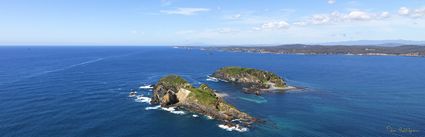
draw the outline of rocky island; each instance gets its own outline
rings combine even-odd
[[[241,124],[244,126],[248,126],[257,120],[249,115],[245,113],[238,110],[238,109],[224,101],[222,97],[217,96],[216,92],[205,84],[203,84],[198,87],[194,87],[184,79],[182,77],[175,75],[170,75],[160,79],[154,87],[153,92],[153,96],[151,100],[151,104],[159,104],[163,107],[176,107],[184,109],[189,111],[206,115],[223,122],[228,126],[240,126],[237,124]]]
[[[258,95],[259,95],[263,92],[274,90],[285,90],[293,88],[294,87],[287,86],[287,85],[284,79],[283,79],[277,75],[271,72],[255,69],[251,68],[233,67],[223,67],[218,70],[212,74],[212,77],[226,81],[232,82],[235,83],[242,84],[245,90],[245,92],[250,93],[254,93]]]

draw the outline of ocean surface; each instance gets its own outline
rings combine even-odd
[[[395,136],[425,136],[425,58],[415,57],[375,56],[313,55],[284,55],[220,52],[215,52],[196,50],[176,49],[169,47],[120,47],[0,47],[0,136],[44,136],[48,137],[59,136],[77,136],[81,137],[102,136],[129,136],[152,137],[168,136],[177,137],[257,137],[304,136],[324,137]],[[169,74],[179,74],[195,85],[206,83],[219,92],[227,94],[226,100],[241,110],[268,122],[261,124],[257,124],[246,132],[228,131],[219,127],[219,122],[209,119],[204,116],[194,117],[192,113],[183,110],[184,114],[180,113],[171,113],[146,103],[146,98],[129,97],[129,92],[136,89],[139,95],[147,97],[151,95],[150,89],[143,86],[153,84],[163,76]],[[209,75],[217,69],[225,66],[238,66],[262,69],[274,72],[286,79],[290,85],[305,87],[305,90],[282,93],[274,93],[258,96],[243,93],[238,85],[207,80]]]

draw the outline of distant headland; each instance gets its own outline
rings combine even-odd
[[[371,56],[402,56],[425,57],[425,46],[421,45],[407,45],[395,46],[371,45],[355,45],[351,46],[343,45],[316,45],[294,44],[288,44],[290,45],[266,46],[223,46],[219,47],[217,46],[213,47],[187,46],[182,46],[178,48],[195,49],[221,51],[239,52],[260,53],[285,54],[315,55],[348,55]]]

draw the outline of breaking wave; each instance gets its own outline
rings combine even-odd
[[[235,125],[237,126],[230,126],[221,124],[219,125],[218,126],[218,127],[223,129],[227,131],[233,131],[244,132],[248,131],[248,128],[240,126],[237,124]]]
[[[207,117],[205,118],[212,120],[210,119],[215,119],[211,116],[206,115],[205,117]]]
[[[148,107],[145,108],[145,110],[155,110],[161,108],[159,104],[158,106]]]
[[[175,107],[171,107],[165,108],[167,107],[161,107],[159,104],[158,106],[146,107],[145,110],[156,110],[161,109],[159,110],[167,111],[174,114],[183,115],[187,113],[185,111],[177,110],[176,111]]]
[[[166,108],[165,107],[161,107],[161,109],[167,111],[171,113],[176,114],[182,115],[186,113],[184,111],[180,111],[176,110],[175,109],[174,107],[170,107]]]
[[[146,97],[139,95],[138,97],[137,95],[135,101],[137,102],[146,103],[150,104],[151,100],[151,98],[150,97]]]
[[[220,80],[214,77],[208,76],[207,76],[206,82],[207,81],[218,82]]]
[[[154,87],[151,85],[144,85],[139,87],[141,89],[152,89]]]

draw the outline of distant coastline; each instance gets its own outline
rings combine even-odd
[[[393,47],[389,47],[373,45],[359,46],[346,46],[336,45],[332,46],[316,45],[290,44],[292,45],[267,46],[250,46],[252,47],[244,46],[235,46],[213,47],[189,46],[177,46],[177,48],[192,49],[208,50],[215,51],[243,52],[251,53],[270,54],[286,54],[309,55],[345,55],[368,56],[395,56],[418,57],[425,57],[425,46],[417,45],[405,45]]]

